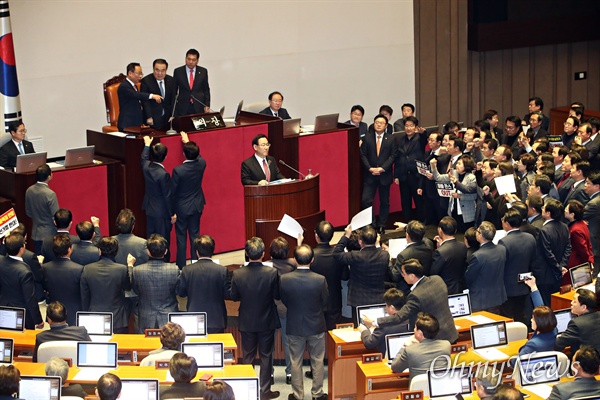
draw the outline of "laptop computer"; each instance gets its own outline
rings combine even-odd
[[[339,113],[331,114],[315,116],[315,120],[314,133],[325,132],[329,131],[336,130],[339,118]]]
[[[192,343],[181,343],[182,350],[181,351],[187,355],[195,358],[199,369],[200,368],[218,369],[224,367],[224,344],[221,342],[196,342]]]
[[[569,269],[569,273],[572,281],[572,286],[574,290],[586,285],[592,283],[592,272],[591,267],[589,262],[581,264]]]
[[[189,337],[207,336],[207,314],[204,312],[174,312],[168,314],[169,322],[177,323],[182,327],[186,335],[186,341],[189,341]]]
[[[13,360],[14,352],[14,340],[10,338],[0,338],[0,365],[5,364],[12,364]]]
[[[125,379],[121,378],[122,387],[120,397],[122,399],[155,400],[159,400],[159,383],[158,379]]]
[[[0,329],[20,332],[24,332],[25,309],[16,307],[0,307]]]
[[[229,377],[225,378],[219,378],[228,384],[232,387],[236,400],[259,400],[259,390],[260,392],[259,378],[257,377],[252,378],[248,377],[240,377],[232,378]]]
[[[466,395],[470,395],[472,392],[472,386],[471,367],[467,366],[463,367],[458,367],[454,369],[449,369],[429,370],[427,373],[429,392],[429,398],[436,398],[450,396],[456,396],[457,394]]]
[[[572,318],[571,309],[569,308],[565,308],[567,309],[555,310],[554,313],[557,320],[557,327],[558,333],[561,333],[565,331],[568,325],[568,324]]]
[[[21,375],[20,378],[18,397],[24,399],[47,400],[60,400],[61,396],[62,378],[57,376],[35,376]]]
[[[453,318],[463,317],[468,316],[472,313],[469,293],[460,293],[462,294],[449,295],[448,298],[449,307]]]
[[[386,335],[386,357],[388,361],[388,364],[392,365],[391,364],[398,353],[402,348],[408,339],[409,339],[413,336],[413,332],[407,332],[405,333],[401,333]]]
[[[35,172],[38,166],[46,164],[47,160],[47,152],[41,152],[39,153],[33,153],[29,154],[17,155],[16,162],[15,172],[20,173]]]
[[[357,313],[357,323],[360,325],[362,322],[362,316],[367,315],[371,320],[375,321],[379,318],[388,316],[385,303],[380,304],[376,304],[359,306],[356,307]]]
[[[283,120],[283,135],[284,139],[286,137],[295,136],[300,134],[300,130],[301,120],[300,118],[297,118],[293,119]]]
[[[81,369],[76,376],[76,380],[89,380],[94,381],[100,378],[105,373],[117,368],[118,362],[118,350],[117,343],[81,342],[77,342],[77,357],[76,366]]]
[[[470,328],[473,350],[481,356],[489,360],[497,360],[506,359],[510,358],[505,354],[494,347],[506,345],[508,342],[506,330],[506,325],[505,321],[498,321],[496,322],[473,325]]]
[[[242,111],[244,100],[243,102],[243,98],[238,104],[238,106],[236,112],[234,116],[234,124],[235,126],[238,122],[239,116],[241,111]]]
[[[106,342],[113,336],[113,314],[110,312],[90,312],[78,311],[76,314],[77,326],[81,326],[85,327],[92,340],[93,341]]]
[[[551,388],[548,383],[558,382],[560,378],[558,360],[557,354],[552,355],[538,356],[527,356],[520,358],[518,364],[520,385],[524,388],[537,392],[548,393],[544,398],[545,398],[550,394]]]
[[[65,167],[72,167],[82,165],[93,164],[94,159],[95,145],[88,146],[79,148],[67,149],[66,152],[64,164]]]

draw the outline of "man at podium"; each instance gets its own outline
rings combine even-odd
[[[20,121],[15,121],[8,124],[11,138],[5,145],[0,148],[0,166],[6,169],[12,169],[16,167],[16,160],[18,155],[25,154],[35,153],[32,143],[24,139],[27,132],[24,124]]]
[[[270,144],[267,137],[263,134],[259,134],[253,138],[252,143],[255,154],[241,163],[241,181],[243,185],[266,185],[270,182],[285,178],[281,173],[277,165],[275,158],[268,155]]]

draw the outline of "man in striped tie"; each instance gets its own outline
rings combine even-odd
[[[11,139],[4,145],[0,149],[0,167],[7,169],[14,169],[16,166],[16,160],[18,155],[25,154],[35,153],[32,143],[24,139],[27,131],[27,130],[21,121],[14,121],[9,123],[9,128]]]

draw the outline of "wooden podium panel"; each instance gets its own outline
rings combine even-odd
[[[280,223],[280,219],[278,220],[257,220],[255,224],[256,231],[256,235],[264,240],[265,246],[267,246],[275,237],[282,236],[287,240],[290,246],[290,254],[293,254],[297,242],[297,238],[294,238],[277,230]],[[325,220],[325,210],[320,210],[322,211],[305,216],[295,218],[298,223],[304,228],[304,238],[303,243],[310,245],[313,249],[317,244],[313,232],[318,223]],[[265,259],[269,258],[265,253]]]

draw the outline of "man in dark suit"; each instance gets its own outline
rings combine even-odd
[[[145,329],[159,328],[168,322],[168,313],[178,311],[178,304],[176,296],[177,285],[180,271],[175,264],[171,264],[163,261],[168,250],[166,239],[157,234],[152,234],[147,241],[149,259],[148,263],[136,266],[133,270],[132,279],[132,287],[139,297],[139,333],[144,333]]]
[[[589,346],[582,346],[575,354],[573,358],[572,370],[575,374],[575,379],[572,381],[562,382],[553,386],[548,400],[568,400],[576,398],[585,398],[587,399],[600,397],[600,386],[595,377],[598,373],[600,365],[600,355],[597,349]]]
[[[467,250],[465,244],[456,240],[455,235],[457,227],[456,219],[446,216],[438,223],[438,236],[435,237],[438,247],[433,253],[430,275],[438,275],[443,279],[447,286],[447,290],[449,294],[456,294],[462,292],[465,286],[464,277]]]
[[[423,275],[423,268],[418,260],[414,259],[410,259],[405,261],[402,267],[402,274],[407,283],[411,286],[411,291],[407,298],[407,302],[395,315],[381,318],[376,321],[372,321],[368,318],[363,317],[363,321],[367,327],[374,325],[381,327],[385,327],[394,324],[409,323],[409,329],[414,329],[416,320],[419,312],[426,312],[435,316],[439,323],[440,329],[435,338],[447,340],[451,343],[455,342],[458,337],[458,333],[448,305],[448,293],[447,286],[440,277],[436,276],[427,277]]]
[[[232,277],[230,298],[235,301],[240,301],[238,324],[242,339],[242,364],[253,364],[258,349],[260,364],[260,390],[261,400],[276,398],[281,394],[277,391],[271,391],[271,373],[273,365],[274,337],[275,329],[279,328],[280,324],[274,300],[280,298],[278,274],[276,270],[262,264],[265,250],[264,242],[259,237],[253,237],[246,242],[245,253],[249,260],[248,265],[234,271]]]
[[[185,65],[175,69],[173,75],[179,95],[175,109],[175,116],[194,114],[206,113],[210,112],[210,107],[211,97],[207,69],[198,65],[199,57],[199,52],[195,49],[189,49],[186,54]]]
[[[81,302],[80,281],[83,270],[83,266],[74,262],[70,258],[73,250],[71,241],[68,235],[60,233],[53,237],[53,244],[54,260],[43,264],[44,284],[44,288],[48,294],[48,301],[52,302],[58,301],[65,305],[68,317],[67,322],[72,326],[76,325],[76,312],[83,310]]]
[[[525,303],[529,296],[529,288],[523,283],[518,281],[519,274],[530,272],[535,261],[536,247],[536,241],[534,235],[523,232],[520,229],[523,218],[519,211],[513,207],[506,212],[502,219],[502,227],[508,233],[505,237],[499,241],[499,245],[504,247],[506,252],[506,261],[504,267],[504,286],[506,291],[507,299],[503,305],[501,314],[511,318],[515,321],[527,324],[524,313]]]
[[[37,362],[38,349],[41,344],[52,341],[92,341],[85,327],[81,326],[70,326],[67,322],[67,318],[68,314],[64,305],[60,302],[56,301],[48,304],[47,309],[47,320],[50,326],[50,330],[43,331],[36,335],[35,345],[33,355],[33,362]]]
[[[433,250],[431,241],[425,237],[426,229],[425,225],[421,221],[412,220],[405,226],[407,247],[398,254],[396,258],[396,263],[391,269],[390,273],[392,281],[396,283],[396,287],[402,291],[407,296],[409,288],[402,276],[401,266],[404,261],[413,258],[418,259],[423,267],[425,275],[429,275],[432,262]]]
[[[399,119],[394,122],[393,127],[393,131],[396,132],[404,131],[405,129],[405,122],[407,117],[414,116],[415,108],[414,104],[406,103],[401,106],[401,108],[402,118]]]
[[[578,136],[574,139],[576,143],[582,145],[587,149],[588,153],[588,160],[593,170],[598,170],[600,167],[600,139],[592,140],[593,130],[594,130],[592,126],[589,122],[587,122],[580,125],[578,129]],[[596,135],[597,139],[599,137]]]
[[[594,257],[595,261],[594,276],[598,275],[598,273],[600,266],[600,171],[592,171],[586,179],[584,190],[590,199],[586,205],[585,205],[583,218],[588,224]]]
[[[541,112],[537,111],[539,112],[534,112],[530,114],[528,120],[530,127],[527,132],[526,136],[529,140],[529,143],[533,144],[535,140],[549,136],[547,130],[542,127],[543,120],[544,116]]]
[[[536,112],[543,113],[544,104],[542,99],[538,97],[533,97],[529,99],[528,108],[529,113],[525,115],[522,122],[526,125],[529,120],[531,115]],[[550,122],[549,118],[542,114],[541,128],[548,132],[550,128],[549,124]]]
[[[142,153],[141,160],[145,183],[145,193],[142,208],[145,210],[147,218],[147,225],[146,232],[148,237],[155,233],[159,234],[169,242],[172,224],[176,223],[176,217],[171,200],[171,186],[169,173],[165,169],[162,163],[165,159],[167,155],[168,149],[164,144],[160,143],[151,146],[152,142],[152,138],[148,136],[144,136],[144,140],[145,146]],[[170,257],[167,254],[167,261]]]
[[[82,309],[86,311],[113,312],[113,332],[118,333],[128,333],[129,317],[125,300],[124,291],[131,289],[131,281],[127,266],[114,262],[119,248],[117,240],[111,237],[104,237],[99,241],[100,259],[96,262],[86,265],[83,271],[80,284]],[[132,267],[136,260],[129,257],[128,264]]]
[[[372,349],[382,353],[384,356],[386,353],[386,341],[385,337],[390,334],[410,332],[408,329],[408,324],[404,323],[375,328],[372,332],[362,324],[357,327],[361,333],[361,339],[364,345],[368,349]],[[395,288],[391,288],[386,291],[384,295],[384,301],[386,305],[386,312],[390,315],[396,314],[406,302],[406,298],[402,292]]]
[[[533,265],[532,273],[536,278],[538,287],[543,300],[545,304],[551,304],[551,294],[555,292],[559,291],[562,275],[567,272],[566,268],[571,252],[571,245],[569,237],[569,229],[561,220],[564,214],[564,206],[557,200],[549,198],[543,206],[541,214],[545,221],[539,232],[537,240],[537,250],[536,261]]]
[[[281,300],[287,308],[287,334],[290,356],[293,394],[289,395],[288,400],[304,400],[304,394],[302,368],[305,346],[309,350],[313,380],[311,392],[312,399],[323,400],[329,399],[323,391],[325,345],[325,334],[327,330],[324,315],[324,310],[328,301],[328,294],[327,283],[324,277],[310,270],[314,255],[310,246],[304,244],[297,247],[294,251],[294,258],[297,265],[297,269],[281,276],[280,287]]]
[[[415,160],[421,161],[425,158],[424,151],[427,143],[428,135],[423,131],[419,132],[418,127],[419,121],[413,116],[405,118],[405,133],[396,135],[397,154],[394,169],[394,181],[400,188],[402,212],[406,220],[411,220],[412,205],[413,199],[417,210],[417,219],[423,221],[424,217],[422,209],[422,199],[417,193],[420,181],[420,176],[417,171]]]
[[[597,310],[597,306],[595,293],[590,290],[581,288],[577,290],[571,303],[571,311],[576,317],[570,320],[565,331],[557,336],[554,348],[557,351],[563,351],[567,346],[571,346],[571,352],[575,352],[583,345],[593,346],[596,350],[600,349],[600,314]]]
[[[25,240],[23,236],[17,233],[11,233],[4,238],[7,253],[7,257],[0,257],[0,306],[17,307],[25,308],[25,329],[42,329],[44,325],[36,298],[35,293],[35,287],[32,273],[26,264],[22,261],[22,257],[25,252]]]
[[[119,111],[118,122],[117,124],[119,131],[123,131],[125,127],[130,127],[134,126],[138,127],[144,123],[144,117],[142,109],[142,102],[152,100],[159,104],[163,101],[161,95],[138,91],[137,85],[141,80],[143,76],[142,69],[139,63],[129,63],[126,68],[127,78],[121,82],[118,89]]]
[[[56,232],[56,227],[54,223],[53,218],[59,207],[56,194],[49,188],[48,184],[52,179],[52,173],[50,167],[46,164],[39,166],[36,170],[36,177],[37,183],[31,186],[26,190],[25,199],[25,205],[26,213],[32,220],[32,231],[31,238],[34,243],[34,253],[41,254],[42,250],[43,240],[47,237],[53,236]]]
[[[141,80],[141,92],[150,93],[159,95],[163,98],[162,102],[158,102],[147,100],[142,103],[145,117],[146,124],[155,129],[162,130],[166,129],[173,113],[174,102],[176,94],[175,80],[167,73],[168,64],[166,60],[162,59],[156,59],[153,63],[153,75],[148,75]]]
[[[267,137],[263,134],[259,134],[253,138],[252,143],[255,154],[241,163],[241,181],[243,185],[267,185],[269,182],[285,178],[278,168],[275,158],[268,155],[270,144]]]
[[[356,312],[356,306],[382,303],[385,290],[384,282],[389,262],[389,253],[375,246],[377,234],[374,228],[370,225],[363,227],[359,234],[359,244],[361,247],[361,251],[344,251],[348,244],[352,233],[352,229],[350,225],[345,228],[345,233],[336,245],[333,252],[335,260],[349,266],[351,271],[349,282],[348,305],[352,306],[354,317]]]
[[[27,132],[24,124],[19,121],[14,121],[9,124],[9,131],[12,139],[10,140],[0,148],[0,167],[7,169],[14,169],[16,166],[16,160],[18,155],[25,154],[35,153],[32,143],[24,139]]]
[[[333,255],[333,247],[330,243],[334,233],[334,227],[327,221],[322,221],[315,227],[315,238],[317,245],[314,249],[314,260],[311,266],[311,270],[316,273],[324,276],[327,282],[329,295],[328,302],[325,312],[325,318],[328,331],[329,330],[335,329],[335,325],[339,322],[342,314],[342,293],[341,280],[348,280],[348,266],[337,261]]]
[[[508,116],[505,121],[505,132],[500,142],[500,145],[506,145],[511,152],[513,160],[518,160],[521,154],[526,151],[519,145],[519,138],[522,132],[522,123],[521,119],[517,116]]]
[[[285,120],[291,119],[291,117],[285,108],[282,108],[283,98],[284,100],[283,96],[280,92],[276,91],[269,94],[268,98],[269,102],[269,107],[264,109],[259,112],[261,114],[273,116],[278,117]]]
[[[187,235],[189,235],[191,253],[193,256],[193,244],[195,239],[199,236],[200,230],[200,219],[205,203],[204,193],[202,189],[202,184],[204,172],[206,168],[206,162],[200,154],[199,147],[195,142],[189,141],[187,134],[181,131],[182,142],[184,143],[183,150],[186,159],[181,165],[177,166],[173,169],[171,182],[171,190],[173,205],[173,210],[177,217],[175,225],[177,244],[177,250],[176,263],[180,269],[184,267],[186,262],[187,244]]]
[[[78,243],[80,239],[76,236],[69,233],[72,225],[72,214],[70,210],[62,208],[55,212],[53,220],[56,228],[56,234],[64,234],[70,237],[71,244]],[[56,258],[54,254],[54,242],[53,235],[44,238],[41,250],[41,254],[44,258],[44,263],[52,261]]]
[[[79,239],[78,243],[73,244],[73,251],[71,255],[71,260],[81,265],[86,265],[95,262],[99,260],[99,253],[96,245],[101,238],[99,223],[99,218],[92,216],[91,221],[83,221],[76,225],[76,231]]]
[[[419,175],[419,189],[417,189],[417,194],[423,196],[424,207],[427,211],[424,222],[428,225],[436,225],[443,217],[447,215],[447,200],[444,208],[442,205],[441,199],[438,193],[435,180],[430,172],[425,175]],[[425,157],[423,161],[429,166],[432,159],[436,159],[438,171],[447,171],[451,156],[448,154],[439,154],[443,136],[438,132],[432,132],[428,138],[428,143],[431,150]]]
[[[223,333],[227,325],[227,312],[224,300],[229,297],[230,287],[230,282],[227,277],[227,268],[212,261],[215,245],[214,239],[208,235],[203,235],[195,239],[194,244],[195,252],[198,259],[195,263],[185,266],[180,274],[177,294],[182,297],[187,297],[187,312],[206,312],[208,320],[207,325],[208,333]]]
[[[488,311],[497,314],[500,312],[500,306],[507,300],[506,291],[504,285],[504,270],[506,259],[506,252],[504,247],[496,245],[492,241],[496,233],[494,225],[491,222],[483,221],[476,231],[476,238],[480,245],[479,249],[474,252],[468,264],[465,274],[465,281],[470,294],[472,307],[472,311]]]
[[[588,175],[591,169],[590,163],[586,160],[581,160],[573,163],[571,168],[570,177],[573,181],[573,182],[565,198],[564,197],[563,205],[567,205],[569,201],[574,199],[579,201],[584,205],[590,200],[584,189],[586,176]]]
[[[363,140],[360,149],[361,157],[361,161],[363,168],[363,188],[361,204],[361,208],[365,209],[372,206],[375,195],[379,191],[380,208],[379,211],[379,223],[376,222],[375,213],[373,209],[373,224],[380,233],[384,233],[390,207],[389,200],[390,185],[392,184],[392,168],[396,155],[396,144],[392,134],[386,133],[385,130],[388,122],[386,117],[379,113],[374,120],[374,131],[369,131]]]
[[[368,125],[363,121],[364,112],[364,108],[360,105],[355,105],[351,107],[350,119],[344,123],[349,124],[359,128],[359,141],[362,141],[367,133],[368,129]]]

